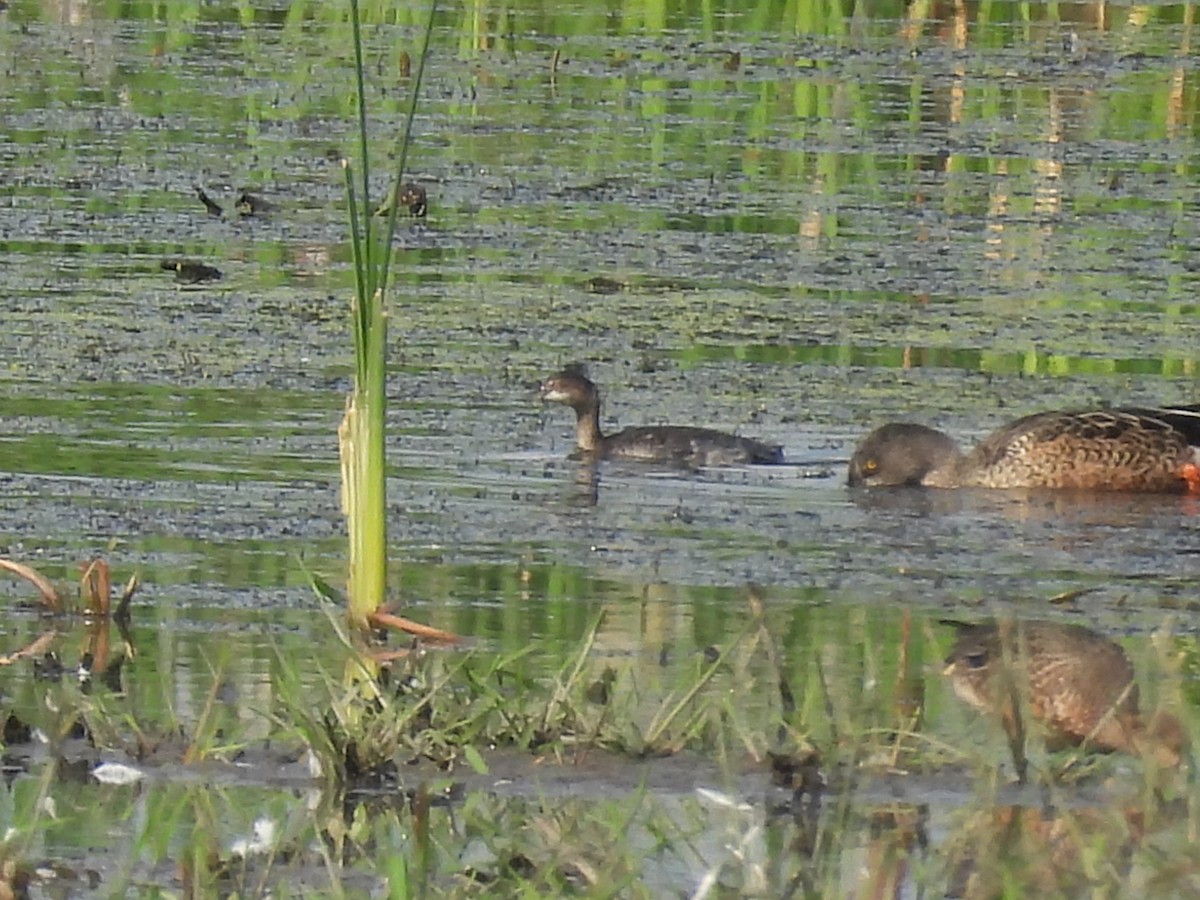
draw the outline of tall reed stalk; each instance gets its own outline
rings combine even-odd
[[[387,587],[386,384],[387,331],[390,314],[387,289],[398,203],[393,202],[405,172],[410,140],[437,4],[432,0],[410,95],[391,196],[390,210],[383,228],[375,227],[369,198],[370,168],[367,104],[359,7],[357,0],[350,0],[356,73],[358,142],[358,173],[348,159],[343,161],[350,225],[355,287],[351,308],[356,361],[354,383],[338,433],[341,464],[343,510],[349,522],[349,573],[347,590],[351,623],[366,628],[369,618],[384,602]]]

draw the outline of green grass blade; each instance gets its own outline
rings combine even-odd
[[[395,200],[402,183],[406,169],[412,129],[430,45],[437,7],[437,0],[432,0],[424,33],[415,76],[409,98],[409,107],[406,115],[404,132],[401,138],[395,179],[391,189],[390,203],[380,268],[379,287],[381,291],[385,291],[388,281],[392,255],[391,248],[394,236],[399,204]]]
[[[364,241],[359,227],[358,212],[359,208],[354,183],[352,167],[348,160],[343,160],[351,236],[352,257],[354,266],[356,299],[353,312],[353,333],[355,345],[356,373],[360,381],[364,376],[363,364],[366,358],[366,348],[365,344],[368,326],[369,296],[366,291],[366,280],[362,275],[366,262],[364,255]]]
[[[369,193],[369,168],[367,113],[367,101],[365,89],[365,68],[362,45],[359,6],[357,0],[351,0],[352,30],[355,55],[355,71],[357,82],[357,103],[359,150],[361,170],[363,207],[363,235],[366,252],[364,268],[358,272],[367,274],[366,294],[369,298],[375,291],[375,273]]]

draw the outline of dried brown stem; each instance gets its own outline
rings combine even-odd
[[[0,558],[0,569],[6,570],[24,578],[36,587],[41,595],[42,602],[52,613],[61,614],[64,610],[63,601],[53,586],[40,573],[28,566],[9,560]]]
[[[396,629],[432,642],[451,645],[460,643],[463,639],[456,634],[419,623],[386,611],[377,611],[369,615],[368,619],[371,624],[378,627]]]

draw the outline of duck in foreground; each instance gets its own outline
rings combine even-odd
[[[600,428],[600,392],[579,368],[568,368],[546,379],[541,385],[539,395],[544,402],[558,402],[572,407],[577,415],[576,436],[578,453],[585,456],[652,462],[663,462],[694,467],[746,464],[778,464],[783,462],[782,447],[710,429],[688,426],[653,426],[629,428],[611,435],[604,435]]]
[[[1120,645],[1083,626],[1041,621],[980,623],[975,624],[952,623],[959,632],[945,669],[957,696],[975,708],[1000,717],[1012,745],[1019,772],[1023,778],[1023,735],[1016,698],[1026,695],[1029,714],[1045,728],[1047,748],[1054,750],[1081,745],[1105,752],[1120,751],[1155,760],[1160,766],[1177,766],[1188,741],[1179,720],[1167,713],[1158,713],[1147,720],[1141,713],[1133,668]]]
[[[987,436],[973,451],[964,455],[952,439],[940,431],[913,423],[892,423],[876,429],[861,442],[850,461],[848,483],[852,486],[896,486],[1081,489],[1094,491],[1183,492],[1200,493],[1200,405],[1168,408],[1132,408],[1040,413],[1021,418]]]

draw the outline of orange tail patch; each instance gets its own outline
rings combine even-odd
[[[1187,485],[1187,491],[1191,494],[1200,494],[1200,465],[1194,462],[1188,462],[1182,468],[1180,473]]]

